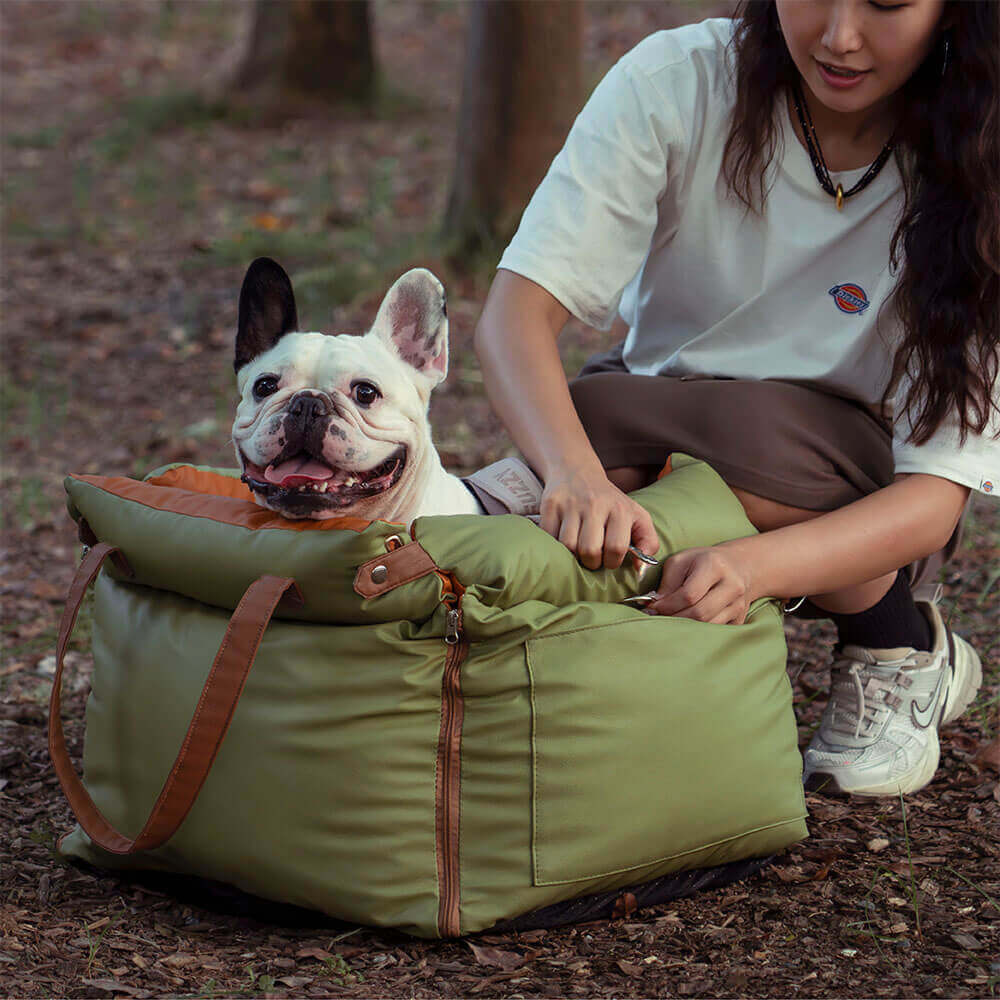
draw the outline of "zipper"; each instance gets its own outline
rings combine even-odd
[[[442,710],[437,753],[436,786],[436,850],[438,866],[438,932],[443,937],[460,936],[460,900],[459,833],[461,776],[461,743],[464,706],[461,689],[461,666],[470,647],[462,632],[461,595],[447,592],[444,598],[447,606],[445,636],[446,652],[442,682]]]
[[[445,643],[449,646],[458,644],[461,639],[461,633],[460,629],[461,619],[461,612],[456,608],[451,608],[446,613],[446,626]]]

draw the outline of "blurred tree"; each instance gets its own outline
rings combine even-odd
[[[375,73],[369,0],[255,0],[251,33],[233,81],[233,87],[259,96],[263,94],[277,101],[285,94],[338,100],[345,99],[366,102],[374,95]]]
[[[456,159],[443,234],[459,254],[483,248],[492,249],[512,235],[525,205],[563,142],[582,101],[582,58],[583,4],[575,0],[476,0],[469,12]]]

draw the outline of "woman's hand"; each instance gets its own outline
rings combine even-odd
[[[720,624],[743,624],[752,599],[750,569],[735,550],[722,545],[712,547],[692,548],[678,553],[665,560],[657,598],[647,606],[646,613],[691,618],[699,621]]]
[[[655,556],[660,544],[651,519],[647,511],[608,481],[601,469],[585,472],[578,469],[560,470],[548,474],[541,504],[541,527],[576,554],[584,566],[590,569],[620,567],[631,544],[649,556]]]

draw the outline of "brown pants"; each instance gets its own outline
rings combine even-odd
[[[788,505],[815,511],[835,510],[893,482],[892,434],[861,404],[800,384],[767,380],[632,375],[623,367],[621,346],[589,359],[570,387],[574,404],[595,451],[606,469],[627,466],[661,466],[670,452],[679,451],[708,461],[730,486]],[[960,541],[961,523],[944,549],[907,567],[912,588],[936,580],[939,569],[954,553]]]

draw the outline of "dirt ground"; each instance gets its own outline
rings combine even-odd
[[[426,942],[164,884],[144,885],[64,864],[54,842],[72,823],[45,751],[45,716],[58,615],[80,550],[62,501],[62,476],[69,471],[139,476],[168,461],[232,465],[228,429],[235,398],[230,357],[239,284],[248,261],[262,252],[280,259],[294,278],[304,327],[359,331],[369,322],[390,277],[418,262],[436,269],[448,286],[453,359],[449,380],[433,397],[433,424],[446,464],[467,471],[507,453],[510,443],[490,413],[469,344],[491,272],[483,261],[458,270],[434,248],[452,166],[465,8],[448,0],[376,4],[377,36],[385,89],[375,117],[344,111],[263,118],[241,104],[204,96],[232,57],[250,5],[229,2],[5,2],[0,7],[2,39],[2,181],[3,657],[0,667],[0,995],[28,997],[308,996],[496,997],[617,996],[983,997],[996,995],[1000,978],[1000,901],[997,712],[1000,648],[1000,506],[980,496],[972,508],[964,546],[944,582],[946,613],[982,654],[987,680],[972,710],[943,733],[941,768],[928,788],[904,801],[858,801],[809,796],[811,837],[748,882],[607,922],[452,942]],[[587,5],[586,61],[591,83],[623,52],[651,30],[704,16],[705,5],[608,2]],[[825,703],[832,631],[828,625],[790,621],[787,630],[801,741],[807,742]],[[85,620],[74,643],[64,705],[69,741],[78,763],[89,665]],[[574,324],[562,345],[568,371],[604,342],[599,333]]]

